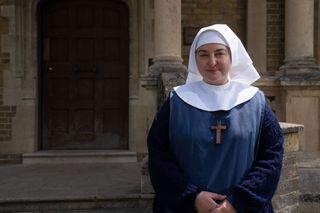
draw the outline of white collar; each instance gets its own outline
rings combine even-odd
[[[219,86],[212,85],[208,84],[203,81],[198,81],[191,83],[175,87],[174,90],[179,97],[185,102],[197,108],[202,110],[209,111],[229,110],[240,104],[245,102],[251,99],[259,89],[255,87],[235,81],[231,81],[226,84]]]

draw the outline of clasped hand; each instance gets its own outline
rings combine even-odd
[[[206,191],[201,191],[197,196],[195,200],[195,206],[197,210],[198,213],[236,213],[236,211],[230,202],[227,200],[225,195],[221,195],[219,194]]]

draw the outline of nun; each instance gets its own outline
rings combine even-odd
[[[149,169],[151,182],[155,191],[155,195],[153,207],[153,212],[211,212],[246,213],[273,212],[271,200],[276,190],[279,180],[282,166],[284,138],[278,121],[270,107],[266,102],[263,92],[251,84],[260,78],[247,52],[237,35],[225,24],[216,24],[200,29],[195,38],[190,49],[187,80],[185,84],[175,87],[156,115],[149,132],[147,141],[149,157]]]

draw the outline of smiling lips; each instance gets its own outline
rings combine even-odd
[[[216,72],[220,70],[217,69],[209,69],[205,71],[209,72]]]

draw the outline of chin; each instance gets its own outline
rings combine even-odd
[[[227,83],[229,81],[224,79],[222,80],[213,80],[207,79],[209,80],[205,80],[206,83],[214,85],[222,85]]]

